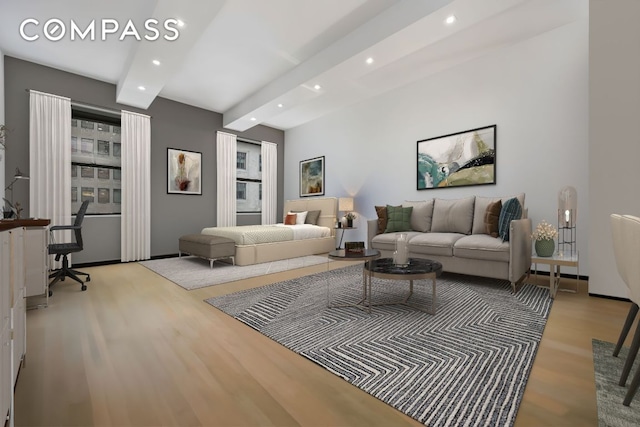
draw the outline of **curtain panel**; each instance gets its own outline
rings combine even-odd
[[[216,141],[217,171],[217,227],[236,226],[236,182],[237,140],[236,135],[218,131]]]
[[[122,182],[121,229],[121,261],[126,262],[150,259],[150,140],[151,136],[149,116],[122,110],[121,134],[122,154],[121,158]]]
[[[51,225],[71,225],[71,99],[35,91],[30,91],[29,151],[30,156],[28,173],[30,177],[29,188],[29,213],[23,215],[36,218],[47,218],[51,220]],[[73,240],[69,230],[55,232],[53,239],[58,242],[69,242]],[[61,261],[55,262],[52,258],[50,265],[53,269],[61,267]],[[20,199],[14,196],[14,201]]]
[[[262,164],[262,224],[265,225],[277,223],[277,145],[274,143],[263,141],[261,146]]]

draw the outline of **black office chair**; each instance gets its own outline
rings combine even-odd
[[[75,235],[75,241],[70,243],[53,243],[49,244],[48,253],[56,255],[54,260],[59,261],[62,256],[62,268],[52,272],[48,277],[53,279],[49,284],[49,296],[52,296],[51,287],[59,281],[64,281],[66,277],[70,277],[81,284],[81,290],[84,291],[88,288],[85,283],[90,281],[90,275],[70,268],[69,267],[68,255],[75,252],[79,252],[83,250],[83,243],[81,230],[83,221],[89,202],[84,200],[77,214],[73,225],[59,225],[50,227],[50,233],[59,230],[73,230]],[[84,283],[77,275],[85,275],[86,279]]]

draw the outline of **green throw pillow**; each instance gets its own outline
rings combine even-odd
[[[501,237],[503,241],[509,241],[509,236],[510,222],[513,220],[521,219],[522,215],[522,207],[519,202],[517,198],[512,198],[503,203],[499,218],[498,227],[499,236]]]
[[[399,206],[395,207],[393,206],[387,205],[387,226],[384,233],[407,231],[411,231],[411,214],[414,207],[403,207]]]

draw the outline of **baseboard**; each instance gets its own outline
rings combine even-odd
[[[121,260],[104,260],[106,261],[101,261],[81,263],[74,263],[72,268],[83,268],[99,266],[110,265],[122,263]],[[177,253],[174,254],[158,255],[150,257],[151,260],[170,258],[178,257],[180,255]],[[136,260],[131,262],[137,262]]]
[[[536,274],[542,276],[549,276],[551,272],[547,271],[537,271],[532,269],[531,271],[531,275],[535,275]],[[578,276],[574,274],[570,274],[562,273],[560,274],[561,278],[574,279]],[[579,280],[589,281],[589,276],[581,275],[577,277],[579,278]]]
[[[588,295],[592,297],[607,299],[615,300],[618,301],[631,302],[631,300],[627,298],[611,296],[607,295],[603,295],[599,294],[589,293]]]

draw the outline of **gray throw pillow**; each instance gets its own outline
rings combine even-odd
[[[467,198],[447,200],[448,199],[435,199],[434,203],[432,224],[431,229],[432,232],[441,232],[471,234],[474,209],[474,203],[475,197],[472,196]]]
[[[413,207],[410,221],[412,230],[422,232],[429,232],[431,229],[433,210],[433,199],[428,201],[407,201],[403,203],[403,207]]]

